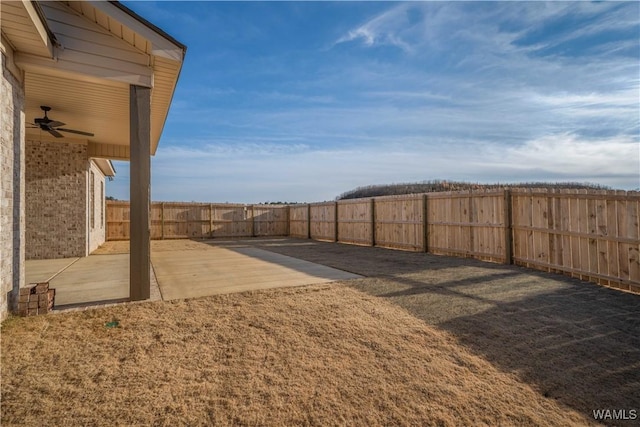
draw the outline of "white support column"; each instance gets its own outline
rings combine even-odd
[[[150,295],[150,145],[150,88],[131,85],[130,90],[130,300],[136,301],[149,299]]]

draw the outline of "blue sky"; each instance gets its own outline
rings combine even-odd
[[[126,5],[188,46],[187,56],[158,151],[152,162],[152,200],[256,203],[268,201],[310,202],[335,199],[340,193],[364,185],[444,179],[486,183],[532,181],[586,181],[628,190],[640,188],[640,4],[636,2],[609,3],[563,2],[173,2],[124,1]],[[129,163],[116,162],[117,178],[107,186],[107,195],[128,200]]]

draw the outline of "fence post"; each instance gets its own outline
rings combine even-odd
[[[428,245],[428,204],[427,202],[428,198],[427,194],[423,194],[423,213],[422,211],[423,218],[423,249],[425,253],[428,253],[429,248]]]
[[[505,257],[505,264],[513,264],[513,247],[512,224],[512,202],[511,191],[508,189],[504,189],[504,226],[505,239],[504,243]]]
[[[162,202],[161,205],[161,240],[164,240],[165,236],[165,232],[164,213],[164,202]]]
[[[376,233],[375,212],[375,198],[371,198],[371,209],[370,207],[371,213],[371,246],[376,246]]]
[[[335,242],[338,242],[339,240],[338,225],[339,227],[338,212],[338,203],[336,200],[335,205],[334,217],[335,221],[335,236],[334,238]]]
[[[307,238],[310,239],[311,239],[311,204],[307,204]]]

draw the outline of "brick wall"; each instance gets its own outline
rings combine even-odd
[[[26,159],[26,259],[45,259],[87,256],[87,228],[88,166],[89,162],[86,144],[60,141],[34,140],[28,139],[26,143],[25,155]]]
[[[104,243],[106,235],[105,230],[106,212],[105,199],[104,195],[106,190],[105,183],[105,176],[93,161],[90,162],[88,189],[89,188],[88,204],[89,216],[89,254],[97,249],[100,245]]]
[[[13,75],[8,69],[8,61],[12,61],[10,48],[3,41],[1,48],[2,71],[0,101],[1,124],[0,135],[0,320],[4,320],[16,298],[18,288],[24,285],[24,246],[20,243],[24,242],[25,219],[23,206],[25,202],[24,183],[24,91],[19,76]]]

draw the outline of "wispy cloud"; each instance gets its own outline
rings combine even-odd
[[[594,176],[614,173],[629,177],[640,177],[640,155],[638,142],[628,137],[617,137],[594,139],[584,139],[575,134],[565,133],[545,136],[514,147],[494,149],[494,154],[501,152],[501,165],[520,170],[530,170],[532,165],[555,174],[562,173],[575,177],[585,175],[586,170]],[[611,165],[616,165],[614,170]]]
[[[359,185],[433,179],[457,179],[484,182],[534,180],[590,181],[626,189],[640,188],[640,84],[637,52],[640,47],[639,3],[531,2],[322,3],[261,3],[255,7],[245,4],[196,3],[222,27],[222,34],[215,33],[215,43],[202,33],[190,46],[191,62],[186,66],[158,152],[153,161],[153,198],[157,200],[189,200],[242,202],[326,200]],[[119,176],[108,188],[119,197],[126,197],[126,165],[118,165]],[[251,35],[239,34],[245,21]],[[309,22],[322,22],[309,33]],[[272,31],[280,36],[275,44]]]
[[[385,45],[394,46],[408,52],[414,51],[410,44],[403,39],[403,33],[409,32],[412,25],[410,21],[408,13],[410,6],[406,4],[401,4],[371,19],[365,23],[349,31],[335,42],[335,45],[358,40],[362,41],[366,46]]]
[[[339,194],[353,187],[375,183],[406,182],[443,178],[489,182],[518,180],[529,181],[546,181],[563,180],[596,182],[617,187],[623,182],[634,182],[638,185],[640,166],[638,143],[631,138],[618,138],[585,139],[573,134],[556,134],[533,139],[512,147],[491,143],[469,147],[463,141],[442,139],[433,144],[414,139],[383,145],[375,143],[352,146],[323,148],[273,143],[238,143],[232,146],[223,144],[200,147],[170,147],[158,152],[153,161],[153,180],[152,191],[154,200],[173,200],[178,193],[185,195],[179,200],[244,202],[331,200]],[[127,198],[126,165],[117,165],[120,174],[112,185],[121,186],[119,197]]]

